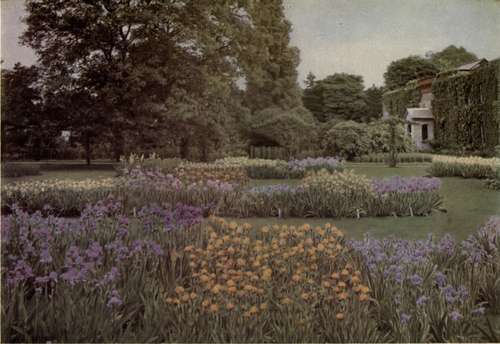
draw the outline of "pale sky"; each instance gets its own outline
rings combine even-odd
[[[451,44],[461,46],[481,57],[492,59],[500,56],[500,1],[496,0],[285,0],[286,17],[293,23],[292,43],[301,50],[301,62],[299,66],[299,81],[303,81],[310,70],[319,78],[338,72],[354,73],[363,76],[366,86],[373,84],[382,85],[384,72],[391,61],[414,54],[424,55],[427,51],[438,51]],[[29,65],[35,62],[35,56],[31,49],[18,45],[18,37],[25,28],[20,18],[24,15],[24,0],[1,0],[1,59],[5,62],[1,65],[9,69],[17,61]]]

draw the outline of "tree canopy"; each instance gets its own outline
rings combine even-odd
[[[336,73],[321,80],[315,81],[309,84],[304,91],[304,104],[314,115],[319,122],[327,122],[335,118],[340,119],[361,121],[365,119],[366,111],[366,101],[364,92],[363,79],[361,76],[343,73]]]
[[[432,76],[439,72],[439,70],[431,61],[419,56],[410,56],[391,62],[388,67],[387,70],[384,74],[385,87],[389,90],[391,90],[405,86],[410,81],[422,76]]]
[[[442,71],[449,70],[474,61],[479,58],[473,53],[468,51],[463,47],[457,47],[454,45],[450,45],[441,51],[434,53],[429,54],[429,58],[430,62],[437,66],[441,72]]]

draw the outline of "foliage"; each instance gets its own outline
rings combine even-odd
[[[304,102],[319,122],[327,122],[332,119],[353,120],[360,121],[366,119],[367,106],[364,91],[363,80],[361,76],[342,73],[336,73],[321,80],[315,81],[304,92]]]
[[[390,91],[383,94],[383,103],[387,112],[391,116],[402,118],[406,118],[407,108],[412,107],[418,107],[419,101],[420,103],[421,94],[415,84],[404,87]]]
[[[473,62],[479,58],[475,54],[468,51],[463,47],[458,47],[451,45],[438,52],[432,53],[428,56],[431,63],[438,67],[440,71],[444,71],[456,68],[462,65]]]
[[[286,110],[276,107],[271,107],[255,113],[251,117],[251,122],[250,126],[252,134],[252,143],[256,145],[263,145],[278,146],[286,148],[290,151],[294,152],[311,146],[312,141],[314,144],[316,131],[314,119],[310,113],[305,108],[301,107]]]
[[[324,151],[330,155],[337,155],[351,161],[354,157],[370,153],[370,140],[366,134],[366,125],[352,121],[345,121],[337,124],[327,131],[322,143]]]
[[[286,111],[302,106],[297,79],[297,67],[299,63],[299,49],[290,46],[290,35],[293,25],[285,18],[283,0],[259,0],[248,2],[247,10],[254,28],[248,38],[249,44],[242,57],[246,84],[245,98],[247,107],[254,113],[270,108],[279,108]]]
[[[77,97],[82,93],[91,97],[90,106],[81,107],[93,119],[97,117],[99,121],[87,121],[88,130],[105,121],[116,159],[125,153],[126,141],[143,146],[151,145],[152,138],[157,139],[159,131],[187,134],[179,139],[166,137],[162,145],[173,144],[178,146],[182,157],[187,158],[187,148],[192,140],[202,157],[209,154],[203,147],[220,146],[221,142],[214,140],[222,127],[235,129],[227,113],[239,107],[228,95],[234,90],[236,80],[244,63],[243,57],[254,58],[249,40],[255,28],[248,14],[248,3],[233,1],[217,3],[188,0],[182,3],[155,0],[116,2],[102,0],[87,2],[77,1],[28,0],[27,4],[26,29],[22,37],[22,42],[35,50],[46,77],[45,86],[60,99],[67,94]],[[73,109],[65,108],[79,112],[80,106]],[[177,111],[181,106],[186,111]]]
[[[10,163],[6,162],[1,164],[1,172],[2,178],[7,177],[13,177],[32,176],[41,174],[40,169],[40,165],[31,163]]]
[[[227,207],[221,209],[221,214],[226,216],[259,217],[275,216],[282,217],[351,217],[372,216],[388,216],[392,215],[405,216],[426,215],[440,206],[441,198],[438,191],[440,184],[438,179],[412,179],[404,180],[392,179],[386,182],[397,186],[385,188],[378,187],[379,181],[371,181],[363,176],[356,175],[351,172],[335,172],[331,175],[325,171],[321,171],[304,179],[303,183],[297,187],[286,185],[275,185],[253,188],[247,191],[243,191],[240,197]]]
[[[398,163],[426,162],[432,162],[432,155],[423,153],[400,153],[397,155]],[[358,162],[379,163],[386,163],[388,159],[388,153],[372,153],[371,154],[363,155],[354,159],[354,161]]]
[[[383,113],[383,108],[382,101],[383,97],[384,89],[383,87],[378,87],[374,85],[364,91],[367,110],[366,111],[366,120],[372,120],[381,118]]]
[[[463,157],[443,156],[435,155],[429,168],[429,173],[434,176],[439,177],[451,177],[456,176],[466,178],[481,178],[492,179],[496,178],[497,170],[500,166],[500,158]]]
[[[51,120],[51,114],[43,104],[40,69],[34,66],[26,67],[17,63],[11,70],[2,68],[1,75],[2,88],[1,105],[1,142],[2,158],[8,157],[16,159],[21,158],[29,158],[40,159],[49,155],[49,151],[56,147],[58,133]]]
[[[385,87],[389,90],[393,90],[405,86],[410,81],[421,77],[434,76],[439,70],[433,63],[419,56],[411,56],[391,62],[388,67],[387,70],[384,74]]]
[[[359,123],[352,121],[345,121],[339,122],[325,132],[322,143],[324,151],[329,155],[337,155],[350,160],[363,155],[375,153],[386,153],[390,151],[391,147],[390,124],[385,119],[368,123]],[[405,132],[404,127],[398,122],[395,127],[395,147],[398,152],[408,152],[413,150],[413,145],[411,140]]]
[[[498,143],[499,137],[497,111],[494,106],[494,102],[498,99],[497,83],[500,75],[494,65],[490,64],[471,73],[457,75],[446,78],[439,78],[432,84],[432,90],[434,97],[432,104],[432,109],[435,120],[435,146],[442,149],[456,149],[466,151],[478,151],[493,154],[494,148]]]

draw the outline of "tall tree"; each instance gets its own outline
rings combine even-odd
[[[250,2],[248,9],[255,30],[252,37],[252,43],[249,47],[250,52],[247,56],[246,70],[247,92],[247,105],[253,112],[276,106],[285,109],[290,109],[302,105],[299,87],[297,81],[297,67],[299,63],[299,50],[295,47],[290,46],[291,23],[285,18],[283,0],[255,0]]]
[[[376,119],[382,117],[383,106],[382,103],[382,97],[384,92],[383,87],[379,87],[372,85],[373,86],[365,90],[365,97],[367,108],[366,113],[366,117],[368,120],[372,119]]]
[[[313,86],[306,89],[304,97],[307,94],[304,101],[305,105],[314,115],[319,122],[327,122],[333,119],[337,119],[363,121],[366,116],[366,103],[363,82],[363,77],[344,73],[336,73],[325,78],[314,82]]]
[[[431,62],[419,56],[409,56],[409,57],[400,59],[390,63],[384,75],[385,85],[388,90],[390,90],[405,86],[410,81],[422,76],[431,76],[439,72],[438,68]]]
[[[304,90],[302,100],[305,108],[306,108],[318,119],[322,118],[323,110],[323,102],[321,84],[318,85],[315,76],[310,71],[307,76],[305,81],[306,87]]]
[[[463,47],[457,47],[452,44],[441,51],[434,53],[430,53],[430,61],[439,68],[440,72],[441,71],[449,70],[474,61],[479,58],[473,53],[468,51]]]
[[[23,42],[35,50],[41,63],[51,78],[68,80],[74,89],[88,92],[99,106],[101,116],[107,117],[113,139],[116,159],[123,153],[126,136],[156,125],[171,126],[172,122],[164,119],[169,110],[167,106],[175,93],[200,94],[207,85],[206,76],[211,74],[227,76],[229,80],[237,74],[238,66],[240,30],[249,30],[249,24],[242,4],[236,0],[217,2],[190,0],[135,0],[121,1],[99,0],[27,0],[27,22],[28,27],[23,36]]]
[[[17,154],[21,157],[38,159],[42,158],[48,149],[53,145],[57,130],[52,124],[49,117],[50,113],[45,111],[42,93],[42,87],[40,71],[37,67],[33,66],[29,67],[23,66],[18,63],[10,70],[6,69],[2,69],[1,73],[2,85],[2,92],[1,103],[2,101],[1,121],[2,157],[8,155],[12,156]]]

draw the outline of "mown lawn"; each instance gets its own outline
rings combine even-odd
[[[334,224],[345,232],[349,237],[360,238],[367,232],[376,237],[385,237],[393,235],[402,238],[425,238],[430,232],[439,237],[448,232],[458,239],[465,239],[469,234],[473,233],[492,215],[500,215],[500,192],[487,189],[481,180],[456,178],[441,178],[442,182],[441,193],[444,197],[442,206],[447,212],[436,212],[430,216],[424,217],[407,217],[395,218],[391,217],[352,219],[318,219],[296,218],[285,219],[267,218],[252,218],[244,220],[255,225],[274,223],[301,224],[305,222],[314,225],[329,222]],[[425,176],[427,165],[407,164],[392,169],[381,164],[348,164],[348,168],[352,169],[357,173],[366,175],[370,177],[384,177],[396,175],[405,176]],[[252,186],[285,183],[298,184],[300,180],[252,180]]]
[[[35,176],[29,176],[13,178],[2,178],[2,183],[7,183],[20,182],[32,180],[43,180],[66,179],[76,180],[93,179],[99,179],[112,177],[116,176],[116,171],[109,169],[108,170],[102,169],[97,170],[87,169],[74,169],[69,170],[42,170],[42,174]]]

